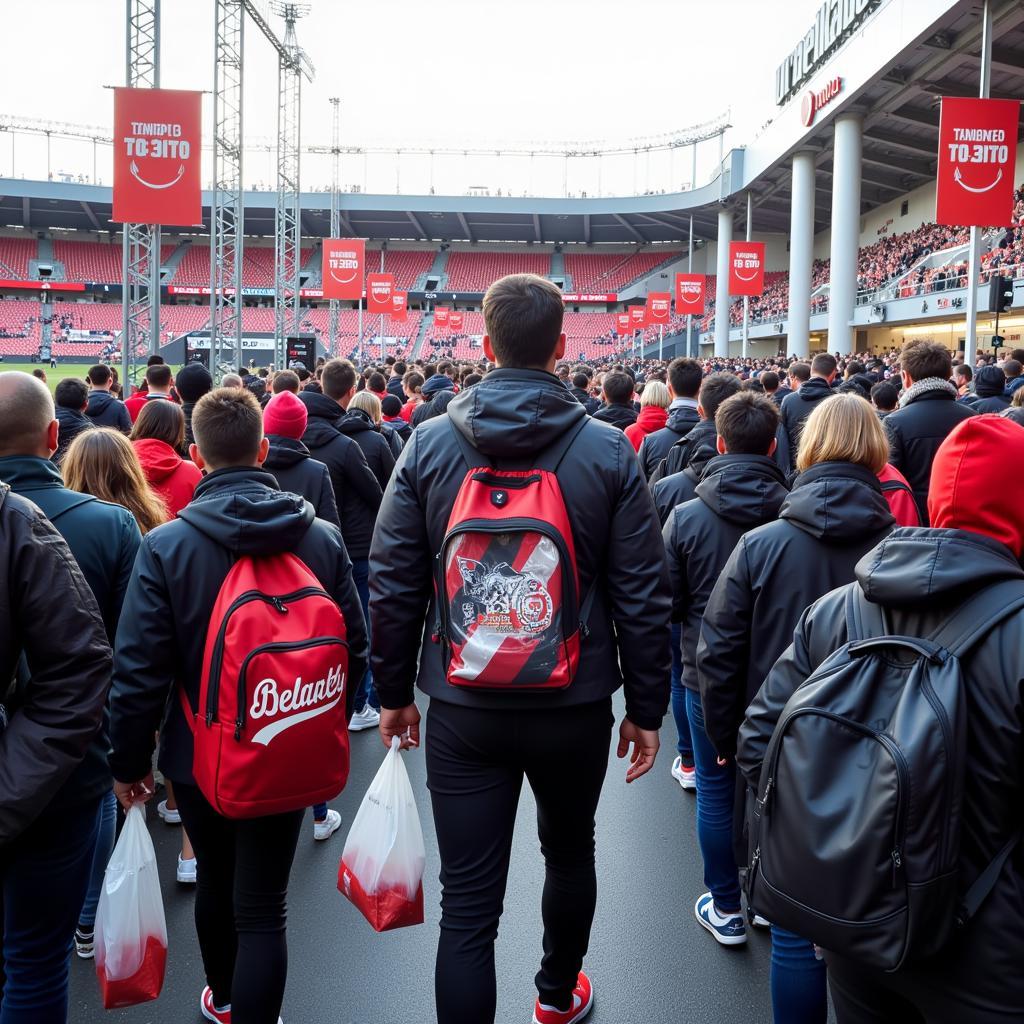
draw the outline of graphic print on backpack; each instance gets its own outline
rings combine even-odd
[[[306,565],[294,555],[287,553],[261,558],[242,557],[227,574],[215,602],[206,639],[198,711],[194,716],[181,689],[182,701],[194,737],[194,774],[196,783],[216,811],[231,819],[282,813],[334,798],[343,790],[350,766],[345,696],[348,672],[348,651],[345,622],[340,609]]]

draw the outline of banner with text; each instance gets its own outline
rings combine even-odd
[[[201,175],[201,93],[196,91],[118,88],[114,92],[113,169],[112,221],[122,223],[141,223],[174,226],[190,226],[202,223]]]
[[[372,315],[390,313],[392,308],[391,302],[394,289],[394,276],[390,274],[374,273],[366,276],[367,312]]]
[[[671,302],[671,295],[667,292],[651,292],[646,296],[646,319],[649,326],[665,325],[670,322]]]
[[[434,323],[436,327],[448,328],[450,310],[446,307],[435,307],[434,314]]]
[[[330,299],[341,299],[356,300],[361,299],[363,288],[363,273],[365,262],[365,241],[361,239],[325,239],[323,243],[322,255],[322,285],[324,297]]]
[[[1020,102],[1016,100],[951,98],[943,96],[941,105],[937,175],[936,222],[943,225],[964,226],[1010,226],[1012,222],[1015,169]]]
[[[706,276],[701,274],[680,274],[675,275],[676,315],[703,315],[705,307]]]
[[[450,330],[456,332],[461,332],[463,325],[463,314],[460,312],[451,311],[449,314],[448,321]]]
[[[627,312],[615,314],[616,320],[616,330],[619,335],[628,335],[631,331],[630,314]]]
[[[394,322],[405,322],[407,319],[407,292],[403,291],[393,291],[391,297],[391,304],[390,319]]]
[[[764,283],[765,243],[759,242],[734,241],[730,243],[729,258],[729,296],[758,296],[763,293]]]
[[[641,329],[647,326],[647,314],[645,305],[629,305],[628,310],[630,321],[630,326],[632,330]]]

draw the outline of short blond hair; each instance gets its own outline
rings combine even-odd
[[[804,471],[820,462],[843,461],[864,466],[877,475],[883,470],[889,459],[889,445],[885,430],[870,403],[857,394],[837,394],[820,402],[803,424],[797,458],[797,470]]]
[[[380,425],[382,417],[381,402],[376,395],[366,389],[357,393],[350,401],[348,408],[361,410],[369,415],[375,424]]]
[[[670,404],[671,400],[667,386],[660,381],[652,380],[645,384],[641,396],[641,407],[650,406],[655,406],[660,408],[667,409]]]

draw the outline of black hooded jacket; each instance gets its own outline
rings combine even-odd
[[[776,664],[750,706],[739,736],[737,763],[752,787],[756,785],[770,735],[789,696],[826,657],[848,641],[845,605],[848,586],[859,586],[868,599],[886,607],[890,632],[915,637],[930,637],[958,607],[985,585],[1017,579],[1024,591],[1024,571],[1008,547],[982,534],[951,529],[904,528],[896,531],[856,563],[856,582],[821,597],[802,615],[791,644]],[[1000,622],[960,659],[964,682],[967,757],[960,848],[960,886],[963,893],[1015,833],[1019,834],[1024,804],[1024,612],[1019,611]],[[1007,923],[1024,920],[1024,843],[1019,841],[993,890],[966,927],[934,958],[904,967],[886,979],[905,979],[901,984],[962,994],[986,1020],[1002,1019],[1008,1007],[1024,1007],[1024,974],[1020,969],[1020,942],[1007,941]]]
[[[348,411],[337,420],[336,427],[343,434],[353,439],[362,450],[367,463],[377,480],[383,493],[394,467],[395,457],[388,439],[384,435],[381,429],[376,426],[369,414],[361,410],[355,409]]]
[[[197,487],[193,500],[176,519],[147,534],[139,551],[123,608],[116,642],[111,697],[111,770],[116,780],[134,782],[149,773],[155,730],[161,731],[160,771],[174,782],[192,783],[192,737],[172,687],[182,683],[193,708],[197,704],[205,643],[211,612],[225,577],[238,557],[290,551],[303,561],[340,606],[347,625],[350,681],[361,679],[366,661],[367,631],[345,546],[336,527],[315,517],[312,506],[302,498],[280,491],[272,475],[252,468],[225,468],[209,474]],[[351,715],[354,686],[345,693]]]
[[[308,414],[307,427],[302,439],[313,458],[325,464],[329,470],[342,525],[342,533],[349,556],[354,559],[364,559],[368,556],[373,530],[383,491],[378,479],[368,465],[362,449],[355,439],[340,432],[337,423],[343,412],[335,401],[326,396],[303,390],[298,397],[306,405]]]
[[[999,414],[1010,406],[1011,396],[1006,391],[1006,376],[998,366],[985,366],[976,371],[974,379],[974,395],[965,402],[978,414],[994,413]]]
[[[99,389],[89,390],[88,397],[88,404],[85,415],[96,425],[115,428],[126,434],[131,432],[131,419],[126,406],[108,391]]]
[[[588,414],[592,415],[599,409],[601,404],[599,400],[588,394],[587,390],[574,386],[570,386],[569,391],[586,410]]]
[[[59,424],[58,437],[58,447],[52,458],[55,464],[60,465],[74,439],[81,433],[94,427],[95,423],[83,412],[58,406],[55,410],[55,416]]]
[[[638,415],[637,410],[631,405],[613,405],[602,405],[592,416],[596,420],[610,424],[622,430],[636,422]]]
[[[586,411],[553,375],[540,371],[500,368],[450,402],[446,415],[418,426],[400,458],[381,507],[370,558],[370,606],[374,632],[371,664],[383,707],[400,709],[413,701],[415,682],[434,699],[481,708],[554,708],[600,701],[624,684],[627,715],[642,728],[658,728],[668,703],[670,597],[663,550],[654,509],[630,442],[623,433],[593,419],[586,421],[557,472],[575,542],[581,593],[595,592],[577,675],[568,690],[545,693],[496,694],[452,687],[446,681],[440,647],[431,640],[436,618],[433,581],[434,555],[440,550],[454,501],[468,469],[453,431],[503,468],[531,468],[537,455],[585,420]]]
[[[895,522],[877,477],[865,467],[843,462],[824,462],[800,474],[781,507],[778,520],[748,532],[738,541],[707,602],[697,652],[697,671],[707,734],[719,755],[728,758],[735,753],[737,732],[748,706],[778,657],[792,641],[793,632],[804,609],[820,596],[851,581],[857,561],[892,531]]]
[[[279,435],[267,435],[270,445],[268,455],[262,467],[274,476],[281,490],[297,494],[310,502],[317,517],[332,523],[340,529],[341,525],[330,475],[326,466],[311,456],[308,449],[301,441]]]
[[[706,466],[717,454],[717,434],[713,420],[701,420],[681,440],[672,445],[666,458],[656,469],[650,480],[650,484],[660,522],[664,526],[674,508],[681,503],[692,500],[696,495],[696,487]]]
[[[673,595],[673,621],[682,622],[682,682],[689,690],[698,691],[696,652],[705,607],[717,579],[739,539],[745,532],[775,519],[787,494],[784,477],[772,460],[766,456],[726,454],[714,457],[708,464],[696,488],[696,498],[674,508],[663,531]]]
[[[673,445],[689,434],[701,421],[695,406],[686,405],[669,410],[666,426],[645,436],[639,450],[639,458],[645,479],[650,480],[655,471],[668,454]]]
[[[820,402],[836,393],[826,379],[812,376],[809,380],[803,383],[797,391],[787,396],[780,407],[780,418],[788,439],[791,464],[795,466],[801,430],[804,422]]]

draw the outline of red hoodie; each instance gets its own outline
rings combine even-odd
[[[894,466],[888,463],[878,477],[883,486],[883,492],[898,527],[917,527],[921,525],[918,508],[908,481]]]
[[[195,489],[202,478],[202,473],[193,463],[184,461],[173,448],[163,441],[153,438],[142,438],[132,442],[144,473],[152,489],[164,500],[171,518],[176,518],[179,511],[191,501]]]
[[[638,453],[643,440],[647,435],[665,427],[668,417],[668,411],[658,406],[649,405],[641,407],[637,421],[624,429],[633,446]]]

